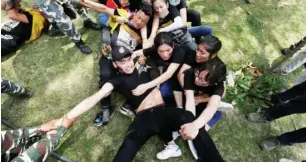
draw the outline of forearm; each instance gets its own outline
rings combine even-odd
[[[205,126],[212,118],[216,112],[217,111],[217,107],[206,107],[199,117],[193,122],[199,129]]]
[[[76,118],[82,114],[86,112],[92,108],[102,99],[110,94],[113,88],[112,84],[106,83],[98,92],[84,100],[75,107],[69,112],[67,113],[67,117],[68,119],[72,119]]]
[[[81,5],[83,5],[90,8],[102,13],[105,13],[109,16],[113,16],[113,14],[109,14],[107,11],[108,7],[102,4],[94,2],[90,0],[84,0],[84,4]]]
[[[180,13],[182,20],[183,24],[186,24],[187,22],[187,9],[186,8],[182,8],[181,10],[180,8]]]
[[[183,25],[182,18],[178,16],[178,17],[175,18],[173,23],[170,25],[166,27],[161,29],[163,33],[164,32],[169,32],[177,29],[183,27]]]
[[[200,103],[205,103],[210,101],[210,97],[202,97],[201,95],[199,102]]]
[[[142,28],[141,29],[141,35],[143,42],[145,42],[147,38],[147,26],[146,26]]]
[[[159,25],[159,17],[154,15],[154,18],[151,32],[150,37],[152,39],[154,39],[156,35]]]
[[[198,128],[201,128],[205,126],[212,118],[215,113],[216,113],[218,105],[220,104],[221,98],[221,97],[217,95],[212,95],[206,107],[199,117],[193,122]]]

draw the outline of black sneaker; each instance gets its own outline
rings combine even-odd
[[[260,148],[264,151],[268,151],[273,149],[281,145],[277,138],[278,137],[273,137],[269,139],[264,141],[260,144]]]
[[[111,116],[112,118],[114,114],[114,110],[112,106],[110,106],[106,108],[103,108],[103,110],[97,114],[94,120],[94,125],[98,126],[102,126],[107,125],[110,120]]]
[[[30,91],[26,89],[24,93],[20,94],[19,98],[20,97],[23,98],[28,98],[32,97],[33,93],[34,92],[30,92]]]
[[[121,107],[119,111],[121,111],[119,112],[126,116],[131,118],[132,119],[136,118],[135,117],[135,114],[132,110],[132,106],[130,104],[126,103],[124,103],[122,107]]]
[[[86,45],[81,39],[79,42],[75,43],[76,47],[78,47],[83,54],[90,54],[92,52],[91,48]]]
[[[84,21],[84,27],[89,28],[96,30],[101,30],[102,29],[102,25],[95,23],[90,19],[88,19]]]
[[[65,35],[56,24],[52,24],[51,28],[49,32],[49,36],[53,37],[60,36],[64,36]]]

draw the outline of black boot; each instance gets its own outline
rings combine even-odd
[[[284,55],[292,55],[298,51],[304,46],[305,46],[306,42],[306,37],[305,37],[297,43],[293,45],[292,44],[289,48],[285,48],[281,50],[281,53]]]
[[[90,19],[88,19],[84,21],[84,27],[89,28],[96,30],[101,30],[102,29],[102,25],[95,23]]]
[[[92,52],[91,48],[86,45],[81,39],[80,41],[75,43],[76,47],[78,47],[83,54],[90,54]]]
[[[56,24],[57,23],[52,23],[52,24],[51,28],[49,32],[49,36],[55,37],[58,36],[64,36],[64,34]]]
[[[22,94],[21,93],[19,97],[24,98],[30,98],[33,94],[33,92],[28,91],[30,90],[25,89],[25,93],[24,91]]]

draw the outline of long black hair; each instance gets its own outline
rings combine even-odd
[[[172,37],[171,37],[169,33],[165,32],[160,32],[162,33],[158,33],[155,38],[154,40],[154,44],[157,49],[160,45],[166,44],[172,47],[174,46],[174,42]]]
[[[210,35],[208,36],[207,36],[201,39],[199,44],[205,44],[207,47],[206,51],[210,53],[210,57],[209,55],[210,58],[220,50],[222,46],[222,42],[220,41],[218,37]]]

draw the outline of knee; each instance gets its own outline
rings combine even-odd
[[[109,18],[106,14],[102,13],[103,14],[99,14],[97,20],[98,18],[98,21],[102,24],[106,26],[108,26],[107,23],[108,25],[108,20]]]
[[[213,31],[212,27],[207,25],[208,26],[201,26],[201,29],[206,32],[204,33],[207,35],[213,35]]]

